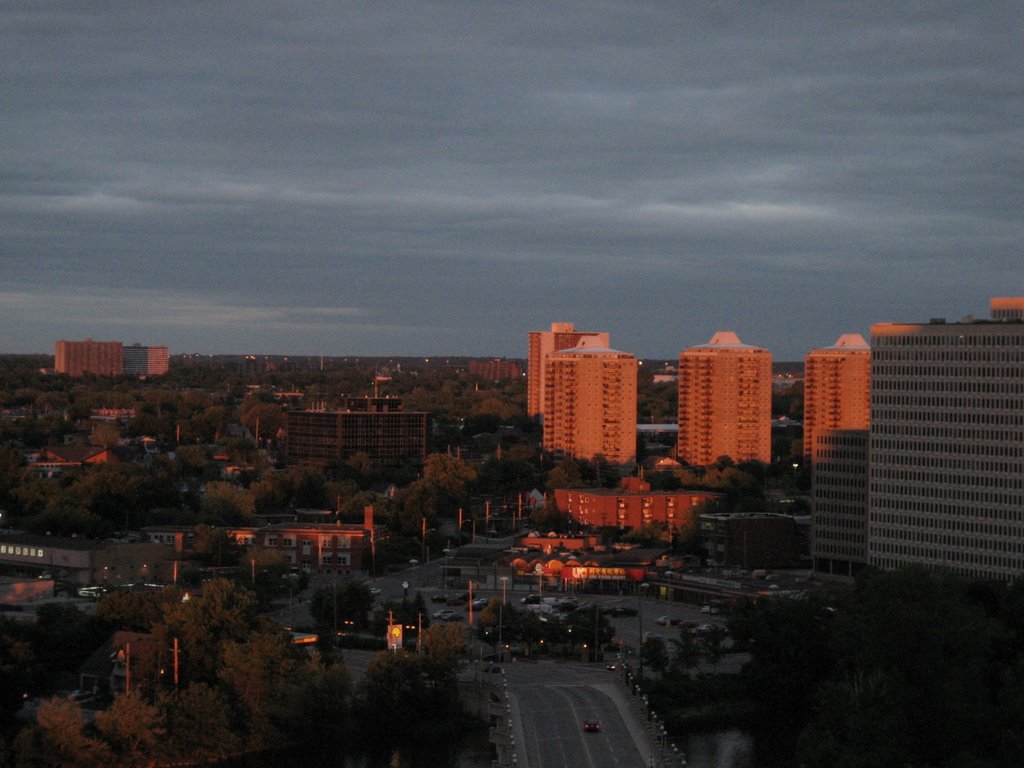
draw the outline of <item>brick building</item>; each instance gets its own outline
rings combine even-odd
[[[808,529],[796,518],[786,515],[770,514],[712,513],[700,516],[698,523],[701,543],[709,559],[720,565],[738,565],[748,569],[794,567],[800,565],[802,557],[807,554]]]
[[[121,341],[95,341],[91,338],[79,341],[59,340],[55,343],[55,373],[78,377],[89,373],[101,376],[117,376],[123,373],[123,350]]]
[[[693,528],[700,513],[707,510],[707,505],[721,498],[722,494],[700,491],[652,491],[649,483],[639,478],[624,478],[619,489],[555,489],[555,500],[558,510],[579,523],[596,527],[635,528],[656,523],[667,525],[670,529],[685,530]]]

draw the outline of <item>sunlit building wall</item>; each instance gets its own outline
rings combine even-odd
[[[910,564],[947,569],[975,578],[1012,580],[1024,573],[1024,321],[1011,314],[994,320],[895,324],[888,323],[872,325],[872,376],[869,487],[868,557],[870,564],[888,569]],[[1005,310],[1005,299],[991,310]]]
[[[548,354],[546,358],[543,440],[545,450],[574,458],[590,459],[599,456],[615,464],[633,464],[636,458],[637,380],[638,362],[632,354],[615,350],[599,345],[598,338],[583,339],[581,346]]]
[[[143,346],[138,343],[123,347],[123,373],[127,375],[161,375],[167,373],[169,365],[169,352],[167,346]]]
[[[709,465],[723,455],[736,461],[753,460],[768,462],[771,457],[771,403],[772,355],[765,349],[743,344],[734,332],[720,332],[715,334],[708,344],[689,348],[681,353],[679,359],[679,426],[677,456],[680,461],[699,466]]]
[[[534,331],[529,333],[528,343],[527,380],[528,389],[527,396],[528,416],[543,416],[545,392],[545,358],[549,353],[575,347],[584,337],[599,346],[609,347],[610,343],[609,333],[602,332],[577,331],[573,323],[557,322],[551,324],[551,331]]]
[[[620,488],[555,489],[554,493],[557,510],[578,523],[588,526],[636,529],[648,525],[663,525],[677,531],[691,531],[695,529],[697,517],[711,508],[724,495],[716,492],[684,490],[666,491],[652,491],[650,483],[636,478],[624,478]]]
[[[805,356],[804,379],[804,414],[803,419],[804,455],[809,457],[813,455],[816,436],[821,432],[832,430],[863,430],[868,428],[870,417],[870,347],[860,334],[843,334],[833,346],[813,350]]]
[[[89,373],[101,376],[114,376],[121,375],[123,371],[122,343],[118,341],[95,341],[91,339],[79,340],[81,341],[59,340],[55,342],[55,373],[78,377]]]

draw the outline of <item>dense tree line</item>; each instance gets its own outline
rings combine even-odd
[[[292,644],[284,628],[260,615],[254,593],[226,580],[212,580],[188,600],[176,587],[153,593],[114,594],[101,600],[93,618],[69,606],[42,609],[36,626],[0,622],[0,705],[5,722],[22,702],[22,693],[72,672],[115,629],[143,630],[152,641],[139,647],[132,659],[131,687],[121,691],[105,691],[110,702],[99,710],[85,710],[76,701],[60,698],[42,700],[32,722],[16,732],[0,760],[15,766],[125,766],[205,762],[240,753],[314,742],[326,750],[351,742],[393,737],[384,724],[398,712],[423,730],[409,729],[405,736],[418,738],[428,731],[460,720],[456,673],[463,657],[463,636],[457,627],[434,627],[425,632],[421,655],[382,653],[370,666],[359,685],[355,687],[339,653],[329,643],[312,655]],[[177,680],[172,675],[172,652],[177,648]]]
[[[695,640],[685,629],[673,643],[645,645],[647,669],[656,673],[646,684],[653,706],[674,730],[695,722],[732,722],[741,717],[782,735],[780,742],[796,746],[786,762],[813,768],[954,768],[1011,768],[1020,764],[1024,738],[1024,587],[970,583],[950,574],[909,568],[896,573],[866,572],[853,589],[799,599],[778,599],[747,603],[728,619],[736,650],[749,652],[751,659],[740,676],[697,675],[694,664],[699,657],[714,663],[724,649],[714,635]]]

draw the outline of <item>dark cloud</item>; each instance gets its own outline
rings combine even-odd
[[[525,354],[525,333],[559,319],[611,332],[615,346],[649,357],[668,357],[726,327],[786,360],[878,321],[985,313],[988,296],[1024,293],[1020,257],[1024,129],[1020,7],[1009,2],[860,4],[840,3],[392,3],[318,2],[40,3],[25,0],[0,7],[0,323],[3,351],[46,351],[56,338],[88,335],[168,344],[175,351],[317,354]]]

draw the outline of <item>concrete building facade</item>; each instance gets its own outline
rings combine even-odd
[[[722,456],[730,456],[734,461],[756,460],[769,462],[771,458],[771,409],[772,355],[765,349],[743,344],[734,332],[718,332],[707,344],[686,349],[679,356],[679,388],[677,457],[680,461],[699,466],[707,466]]]
[[[123,347],[123,373],[127,375],[161,375],[166,374],[169,368],[169,352],[167,346],[143,346],[138,343]]]
[[[1006,312],[1008,302],[1024,308],[1024,299],[993,301],[993,320],[964,320],[950,324],[938,319],[927,323],[885,323],[872,325],[872,375],[868,531],[868,562],[885,569],[911,564],[948,569],[972,578],[1014,580],[1024,573],[1024,320]]]
[[[637,382],[638,362],[633,355],[600,345],[597,338],[586,338],[576,347],[548,354],[545,360],[543,446],[546,451],[574,458],[589,459],[600,456],[612,463],[626,465],[636,463]]]
[[[868,452],[869,430],[850,430],[817,431],[812,456],[814,470],[812,477],[812,521],[811,552],[815,571],[821,574],[847,578],[852,577],[867,564]]]
[[[78,377],[89,373],[101,376],[117,376],[123,373],[123,349],[121,341],[95,341],[90,338],[81,341],[59,340],[55,342],[55,373]]]
[[[367,454],[375,466],[401,466],[407,464],[422,464],[427,456],[429,419],[427,412],[401,411],[401,401],[395,398],[348,398],[345,410],[308,410],[287,412],[286,455],[288,464],[307,463],[322,467],[344,463],[358,452]]]
[[[843,334],[833,346],[813,350],[805,356],[804,379],[804,409],[803,422],[804,456],[813,457],[816,436],[821,432],[833,430],[867,430],[870,420],[870,347],[860,334]]]
[[[546,386],[545,381],[545,357],[554,352],[575,347],[584,338],[589,339],[598,346],[608,347],[610,343],[609,334],[605,332],[576,331],[573,323],[553,322],[549,331],[534,331],[529,333],[528,342],[527,377],[527,414],[531,417],[543,417],[543,412]]]

